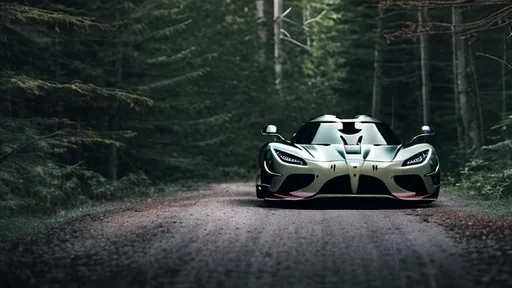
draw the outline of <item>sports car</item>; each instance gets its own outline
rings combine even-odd
[[[264,135],[275,136],[274,140],[264,145],[260,150],[258,161],[260,166],[256,186],[256,198],[268,200],[304,200],[329,197],[354,197],[387,198],[430,203],[438,199],[440,188],[440,164],[434,147],[424,141],[417,141],[434,134],[433,129],[428,126],[422,126],[422,132],[407,143],[402,143],[388,125],[370,116],[360,115],[352,119],[341,119],[333,115],[320,115],[301,125],[290,141],[284,139],[277,131],[277,126],[267,125],[260,131]]]

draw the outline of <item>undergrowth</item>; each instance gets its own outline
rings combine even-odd
[[[182,189],[192,188],[198,185],[213,182],[218,182],[220,178],[225,181],[242,181],[253,179],[253,174],[237,167],[212,169],[210,177],[191,178],[158,183],[150,180],[142,173],[135,173],[129,174],[116,181],[108,180],[98,173],[92,171],[77,169],[71,170],[59,167],[52,162],[47,163],[20,170],[6,170],[0,171],[0,219],[10,218],[18,216],[47,216],[54,215],[66,210],[100,204],[104,204],[115,201],[126,201],[130,199],[151,198],[155,196]]]
[[[483,147],[475,153],[473,157],[469,159],[460,172],[460,180],[456,185],[464,189],[469,195],[482,196],[487,199],[492,199],[496,200],[503,199],[512,199],[512,141],[508,140],[492,145]]]

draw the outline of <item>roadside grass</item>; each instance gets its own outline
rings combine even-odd
[[[124,199],[120,199],[101,203],[97,202],[91,202],[87,204],[83,204],[78,207],[65,208],[54,214],[50,215],[15,215],[10,217],[0,218],[0,242],[5,243],[12,243],[24,237],[37,234],[46,229],[61,225],[88,215],[103,212],[112,211],[124,205],[138,203],[142,201],[175,194],[177,192],[197,189],[212,183],[210,181],[183,181],[160,186],[156,188],[154,193],[147,197],[139,197],[129,196]]]
[[[48,215],[38,214],[34,215],[18,214],[6,216],[0,213],[0,243],[13,243],[23,238],[38,234],[49,228],[56,227],[88,215],[104,212],[112,211],[125,205],[141,203],[181,192],[185,193],[191,190],[197,190],[210,184],[223,182],[246,181],[253,181],[256,175],[251,171],[249,171],[235,167],[231,168],[220,168],[212,172],[212,176],[206,179],[196,180],[193,179],[173,182],[155,187],[146,186],[130,187],[134,190],[151,190],[147,194],[128,191],[126,191],[124,199],[96,202],[92,201],[69,207],[60,209],[55,213]]]
[[[67,210],[62,210],[61,212],[54,215],[44,216],[27,216],[23,215],[0,219],[0,242],[5,243],[12,243],[26,236],[37,234],[45,229],[50,228],[87,215],[112,210],[118,207],[119,203],[111,202],[113,203],[106,203],[102,204],[94,203],[87,206],[86,207],[74,208]]]
[[[478,195],[475,191],[455,185],[451,185],[442,190],[446,191],[450,195],[456,196],[463,199],[463,208],[477,212],[482,212],[494,216],[504,218],[512,218],[512,199],[503,197],[497,198],[486,197]]]

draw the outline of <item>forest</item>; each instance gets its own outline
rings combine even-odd
[[[0,2],[0,98],[1,135],[0,146],[0,216],[53,214],[61,210],[88,204],[164,193],[169,184],[189,185],[205,181],[255,180],[258,150],[268,139],[259,133],[264,125],[275,124],[284,137],[290,137],[301,123],[319,114],[333,114],[346,118],[367,114],[389,123],[404,142],[419,133],[421,125],[430,125],[436,131],[435,144],[439,152],[446,187],[461,187],[470,195],[499,199],[512,198],[512,122],[509,41],[512,36],[512,6],[506,1],[459,1],[267,0],[141,0],[93,1],[33,0]]]

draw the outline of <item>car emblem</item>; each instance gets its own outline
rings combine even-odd
[[[372,165],[372,169],[373,171],[377,171],[378,170],[378,166],[376,165]]]

